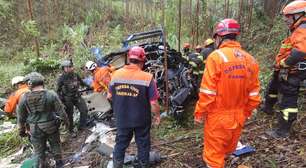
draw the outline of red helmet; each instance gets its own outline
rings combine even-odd
[[[240,33],[240,26],[238,22],[236,20],[232,19],[225,19],[216,24],[214,32],[214,38],[216,35],[223,36],[230,34],[234,34],[239,35]]]
[[[140,61],[144,61],[146,57],[145,54],[145,52],[143,48],[138,46],[134,46],[136,47],[133,47],[129,50],[128,55],[128,59],[135,59]]]
[[[190,48],[191,45],[188,43],[184,43],[183,48]]]

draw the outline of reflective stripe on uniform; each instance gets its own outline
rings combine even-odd
[[[189,61],[189,64],[193,67],[197,67],[197,64],[195,62]]]
[[[199,55],[197,58],[201,60],[202,62],[203,60],[204,59],[202,55]]]
[[[258,92],[251,92],[250,91],[249,96],[256,96],[260,93]]]
[[[283,113],[283,117],[287,122],[289,118],[289,114],[292,113],[298,113],[298,108],[287,108],[280,111]]]
[[[110,85],[114,85],[115,83],[124,84],[133,84],[137,85],[146,86],[148,87],[149,86],[151,81],[137,80],[131,80],[119,79],[115,79],[113,80],[112,80]]]
[[[213,168],[211,166],[207,165],[207,164],[206,162],[206,167],[209,168]]]
[[[195,71],[193,71],[194,76],[195,75],[199,75],[199,72]]]
[[[218,50],[215,51],[220,55],[218,56],[221,56],[224,61],[225,62],[229,62],[227,57],[222,51]]]
[[[271,98],[277,98],[277,95],[275,94],[269,94],[268,96]]]
[[[290,44],[283,44],[282,43],[281,48],[286,49],[291,49],[292,47],[292,45]]]
[[[211,90],[207,89],[200,88],[200,92],[203,93],[211,95],[216,95],[216,91]]]

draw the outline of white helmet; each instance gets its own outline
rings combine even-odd
[[[13,77],[11,81],[12,85],[13,86],[19,83],[24,82],[24,76],[15,76],[14,79]]]
[[[86,70],[92,71],[92,70],[96,69],[97,65],[95,62],[91,61],[87,61],[85,65]]]

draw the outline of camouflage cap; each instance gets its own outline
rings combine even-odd
[[[72,61],[70,60],[64,60],[61,62],[61,66],[62,68],[65,67],[72,67],[73,65]]]
[[[40,73],[36,72],[32,72],[28,74],[25,76],[25,81],[27,81],[29,85],[40,84],[42,83],[43,84],[45,78]]]

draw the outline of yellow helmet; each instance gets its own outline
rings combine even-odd
[[[209,38],[205,41],[204,45],[205,47],[214,43],[214,40],[210,38]]]

